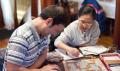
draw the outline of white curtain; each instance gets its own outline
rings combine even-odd
[[[14,27],[14,19],[13,12],[14,10],[12,9],[11,2],[10,1],[12,0],[0,0],[1,2],[1,4],[3,15],[4,20],[5,24],[5,28],[8,29],[13,29]],[[12,10],[13,10],[13,11],[12,11]]]
[[[31,11],[31,6],[30,6],[27,11],[26,15],[24,19],[25,22],[32,20]]]
[[[41,0],[38,0],[38,15],[40,15],[41,11]]]

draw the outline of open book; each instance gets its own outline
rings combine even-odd
[[[59,53],[63,58],[65,60],[73,59],[83,57],[85,55],[89,55],[93,54],[94,55],[98,55],[105,52],[109,51],[109,48],[107,48],[103,46],[89,46],[85,47],[78,48],[80,49],[82,53],[80,53],[78,57],[75,57],[71,55],[67,55],[66,53],[67,52],[61,49],[55,49],[55,51]]]
[[[67,55],[66,53],[67,52],[61,49],[55,49],[55,51],[59,53],[63,58],[65,60],[75,59],[76,58],[82,57],[84,56],[80,53],[78,57],[75,57],[71,55]]]
[[[94,55],[98,55],[105,52],[109,51],[109,48],[103,47],[105,46],[97,45],[95,46],[88,46],[79,48],[83,54],[84,55],[88,55],[93,54]]]

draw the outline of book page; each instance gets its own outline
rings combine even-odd
[[[81,50],[83,54],[84,55],[88,55],[92,54],[96,55],[100,54],[104,52],[107,52],[109,49],[103,46],[89,46],[85,47],[79,48]]]

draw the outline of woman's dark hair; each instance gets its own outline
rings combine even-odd
[[[41,12],[40,17],[41,17],[46,20],[46,19],[51,18],[53,18],[53,25],[58,24],[65,24],[67,20],[66,21],[66,17],[64,9],[62,7],[55,5],[51,5],[47,7]]]
[[[89,14],[94,18],[92,19],[96,19],[96,12],[94,8],[93,7],[86,4],[87,5],[83,5],[80,9],[78,15],[79,17],[84,15]]]

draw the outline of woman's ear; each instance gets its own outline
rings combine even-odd
[[[46,21],[47,26],[48,25],[52,25],[53,21],[53,18],[48,18]]]

